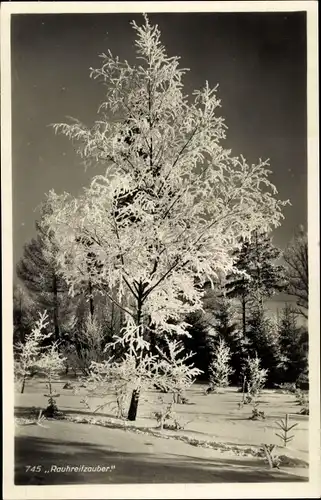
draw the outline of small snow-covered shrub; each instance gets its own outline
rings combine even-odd
[[[120,362],[105,361],[101,363],[93,362],[90,367],[90,374],[85,383],[87,391],[93,396],[98,396],[102,398],[107,398],[112,395],[114,399],[112,401],[108,400],[100,405],[94,410],[95,412],[109,405],[116,414],[117,418],[124,418],[126,413],[125,407],[132,384],[132,379],[134,367],[134,360],[131,356],[127,356]]]
[[[36,363],[36,367],[40,374],[44,375],[47,381],[48,394],[44,394],[48,399],[48,404],[46,409],[44,412],[45,416],[53,418],[58,414],[58,409],[56,399],[60,395],[53,391],[52,385],[54,381],[58,376],[63,369],[65,365],[65,359],[59,351],[58,348],[58,343],[54,342],[51,346],[47,347],[41,354],[38,359]]]
[[[296,399],[296,403],[302,407],[299,412],[300,414],[305,415],[309,415],[309,393],[307,392],[302,391],[301,389],[297,389],[294,394],[294,395]]]
[[[214,346],[213,353],[214,354],[213,359],[209,368],[210,382],[210,387],[214,390],[220,389],[229,386],[229,376],[233,374],[234,370],[229,365],[231,357],[230,349],[224,340],[225,339],[220,338],[218,343]]]
[[[20,342],[15,346],[15,358],[14,371],[16,380],[21,384],[21,393],[24,392],[26,380],[36,372],[36,364],[43,350],[43,342],[51,336],[51,333],[47,334],[44,331],[48,325],[48,316],[46,310],[43,313],[39,313],[39,318],[29,335],[27,335],[24,343]]]
[[[174,410],[174,401],[173,401],[167,405],[162,407],[159,411],[154,412],[154,416],[156,419],[160,429],[175,430],[180,430],[184,429],[184,424],[178,420],[178,418]]]
[[[258,403],[254,403],[252,411],[252,415],[248,418],[251,420],[263,420],[265,419],[265,415],[264,411],[259,410],[259,408]]]
[[[95,412],[108,406],[116,413],[117,418],[124,418],[126,414],[126,406],[131,392],[134,388],[140,392],[152,387],[154,381],[153,370],[156,365],[156,356],[147,355],[140,360],[138,365],[137,358],[134,354],[126,354],[121,361],[106,360],[102,362],[91,362],[89,376],[81,379],[81,386],[85,388],[89,397],[98,397],[107,400],[98,406],[94,411]],[[88,397],[86,400],[88,405]],[[112,400],[109,399],[112,395]]]
[[[273,444],[268,445],[264,444],[262,448],[262,450],[270,468],[279,468],[280,464],[280,457],[275,453],[274,448],[275,450],[275,445]]]
[[[296,384],[294,383],[282,383],[278,385],[278,388],[284,393],[294,393],[297,391]]]
[[[297,389],[294,394],[296,399],[296,403],[299,405],[304,406],[308,405],[309,401],[309,398],[308,393],[305,392],[299,389]]]
[[[162,405],[161,409],[153,413],[153,414],[156,419],[160,429],[163,430],[164,426],[164,425],[167,421],[172,419],[173,407],[174,402],[171,402],[167,405]],[[163,400],[162,403],[164,403]]]
[[[48,396],[48,406],[44,412],[44,416],[54,416],[58,410],[55,398],[59,396],[53,393],[52,386],[53,379],[63,370],[65,363],[65,359],[59,351],[57,341],[49,345],[43,345],[47,339],[51,338],[52,334],[43,332],[48,325],[48,316],[46,311],[39,314],[39,318],[31,332],[27,337],[25,343],[19,343],[16,348],[15,376],[22,381],[21,393],[24,391],[25,383],[28,376],[33,372],[45,376],[47,382],[47,386],[49,390]]]
[[[246,381],[247,389],[247,395],[244,402],[245,404],[251,402],[257,398],[261,392],[264,387],[267,377],[268,370],[260,368],[260,359],[256,354],[255,358],[248,357],[246,361],[245,370]]]

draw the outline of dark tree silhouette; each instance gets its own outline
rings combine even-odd
[[[267,234],[254,231],[251,240],[243,240],[241,248],[234,252],[235,260],[234,266],[235,270],[228,277],[226,285],[226,293],[228,297],[236,297],[241,301],[242,311],[242,317],[243,335],[246,336],[247,314],[247,310],[253,306],[262,310],[264,303],[264,299],[270,297],[286,288],[284,268],[275,262],[281,257],[281,251],[274,246],[270,238]]]
[[[297,311],[291,305],[286,305],[282,311],[279,327],[280,346],[285,357],[284,368],[284,380],[287,382],[296,382],[305,375],[308,369],[308,331],[303,327],[298,325],[297,318]]]
[[[288,283],[287,292],[296,298],[297,304],[297,310],[304,318],[308,319],[309,291],[309,277],[308,273],[309,269],[308,262],[308,246],[307,235],[302,226],[296,233],[293,239],[286,249],[283,255],[286,264],[286,268]]]
[[[66,303],[65,299],[67,292],[67,286],[59,272],[55,260],[55,245],[48,239],[40,222],[36,222],[36,227],[38,234],[36,238],[32,238],[24,247],[23,255],[16,267],[17,275],[26,288],[30,293],[33,300],[39,308],[46,309],[51,320],[54,326],[54,332],[55,340],[60,340],[63,316],[66,311]]]

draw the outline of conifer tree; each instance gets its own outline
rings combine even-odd
[[[247,311],[254,307],[262,309],[264,305],[264,299],[272,296],[277,292],[284,290],[286,286],[284,268],[276,262],[281,257],[281,251],[274,246],[271,239],[266,232],[260,232],[256,228],[252,233],[250,237],[242,240],[241,248],[234,251],[234,271],[229,275],[226,287],[226,292],[228,297],[236,297],[241,301],[242,311],[242,317],[243,335],[246,335],[247,317]]]
[[[208,380],[209,374],[208,370],[211,356],[208,344],[208,325],[204,318],[204,314],[200,311],[192,313],[186,317],[186,321],[189,325],[187,329],[189,336],[184,336],[182,339],[186,351],[194,353],[193,361],[196,368],[202,371],[202,372],[198,378]]]
[[[24,342],[26,334],[29,334],[34,318],[35,312],[35,308],[34,303],[28,293],[26,289],[19,283],[15,283],[13,289],[13,324],[14,328],[13,337],[13,341],[14,345],[19,342]]]
[[[297,301],[297,307],[298,311],[304,318],[308,319],[309,287],[309,277],[308,254],[308,247],[307,234],[303,227],[300,227],[292,240],[286,249],[283,255],[286,264],[286,268],[288,283],[287,292],[295,297]]]
[[[66,298],[68,290],[67,286],[59,271],[59,267],[56,261],[57,248],[57,244],[49,234],[43,222],[44,211],[51,209],[44,204],[40,220],[36,222],[37,236],[25,245],[23,255],[16,267],[17,275],[26,288],[29,292],[31,297],[38,309],[47,309],[48,316],[54,327],[54,339],[59,341],[61,336],[62,324],[66,310]]]
[[[240,379],[242,366],[246,357],[246,346],[244,337],[236,319],[235,307],[231,299],[229,299],[223,295],[216,300],[215,305],[211,311],[210,325],[214,335],[224,340],[227,346],[230,350],[230,364],[233,371],[230,375],[231,381],[238,383]]]
[[[231,356],[230,349],[226,343],[222,338],[217,339],[211,342],[212,358],[209,369],[210,375],[210,384],[213,389],[221,389],[228,386],[230,382],[229,378],[232,374],[234,370],[231,368],[230,363]]]
[[[248,350],[252,357],[256,355],[260,358],[262,368],[268,370],[267,384],[272,385],[280,381],[280,377],[282,364],[282,360],[279,337],[277,327],[273,320],[267,316],[266,312],[262,309],[255,309],[251,314],[248,321],[247,330]]]
[[[296,383],[300,376],[302,378],[307,371],[308,367],[308,353],[307,332],[305,328],[297,324],[297,314],[294,308],[287,304],[286,304],[282,312],[279,327],[279,334],[282,353],[285,357],[284,376],[285,382]]]

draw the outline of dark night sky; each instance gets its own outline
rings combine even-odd
[[[299,224],[306,224],[307,208],[306,95],[306,13],[280,13],[235,13],[151,14],[149,18],[160,26],[163,41],[169,54],[181,56],[181,66],[191,68],[185,79],[185,92],[190,94],[193,89],[201,87],[207,78],[211,86],[220,83],[219,94],[223,105],[221,111],[229,128],[225,144],[237,155],[242,154],[254,163],[259,158],[270,158],[274,181],[282,199],[291,198],[292,206],[285,209],[285,222],[275,233],[274,242],[282,248],[291,237],[294,229]],[[89,78],[89,67],[99,67],[98,55],[109,48],[122,59],[134,60],[134,32],[128,23],[133,19],[141,23],[141,15],[122,14],[34,15],[12,15],[12,120],[13,230],[14,264],[21,257],[23,245],[34,235],[34,223],[38,215],[35,209],[50,189],[77,193],[90,177],[91,172],[85,172],[68,139],[62,136],[55,136],[49,123],[65,121],[65,115],[73,116],[88,124],[93,122],[97,108],[104,96],[103,86]]]

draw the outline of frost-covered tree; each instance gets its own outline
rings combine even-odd
[[[210,384],[213,389],[221,389],[228,386],[230,382],[229,378],[232,374],[234,370],[230,367],[231,354],[229,346],[226,343],[223,338],[219,338],[218,342],[213,341],[212,348],[212,361],[210,367]]]
[[[251,400],[255,400],[260,394],[265,385],[268,374],[268,369],[261,368],[261,360],[256,353],[254,357],[248,356],[244,365],[245,389],[249,396],[248,399]]]
[[[295,297],[297,301],[298,312],[305,318],[308,319],[309,288],[308,247],[307,234],[301,226],[286,249],[283,255],[286,265],[288,284],[287,292]]]
[[[146,18],[142,26],[132,23],[136,36],[137,64],[121,61],[109,51],[102,55],[102,65],[97,69],[92,69],[91,76],[103,82],[106,95],[98,110],[98,118],[91,128],[76,120],[69,124],[58,124],[54,127],[78,145],[78,152],[88,166],[100,164],[105,167],[105,174],[97,174],[79,197],[75,199],[67,193],[60,195],[50,191],[49,200],[55,210],[46,219],[59,244],[57,260],[72,293],[88,273],[88,251],[78,240],[80,234],[90,240],[93,258],[100,271],[91,275],[93,285],[123,311],[126,324],[123,333],[114,341],[125,343],[139,366],[148,351],[150,327],[158,335],[185,335],[188,327],[182,318],[202,307],[202,282],[214,279],[217,273],[232,272],[233,259],[231,252],[242,238],[248,238],[256,226],[268,231],[281,223],[283,202],[276,198],[276,189],[269,179],[268,163],[260,160],[258,164],[250,164],[242,157],[235,157],[222,146],[226,128],[224,120],[219,114],[220,101],[217,95],[217,87],[211,88],[208,82],[190,98],[183,93],[183,77],[187,70],[179,68],[179,58],[168,56],[160,40],[160,30]],[[130,418],[135,419],[139,397],[139,388],[133,390],[129,412]]]
[[[44,395],[48,397],[48,404],[45,410],[45,415],[49,417],[56,417],[58,410],[56,399],[60,394],[55,393],[53,389],[53,383],[60,373],[64,368],[65,364],[65,357],[59,351],[59,346],[57,341],[54,341],[51,345],[46,347],[40,354],[36,362],[36,368],[39,374],[45,377],[47,383],[48,393]]]
[[[15,377],[21,384],[21,393],[24,392],[26,380],[36,371],[37,363],[39,360],[43,351],[43,343],[53,334],[45,332],[48,325],[48,316],[46,310],[43,314],[39,314],[39,318],[36,322],[30,333],[26,335],[24,341],[18,342],[15,346],[15,360],[14,371]]]

